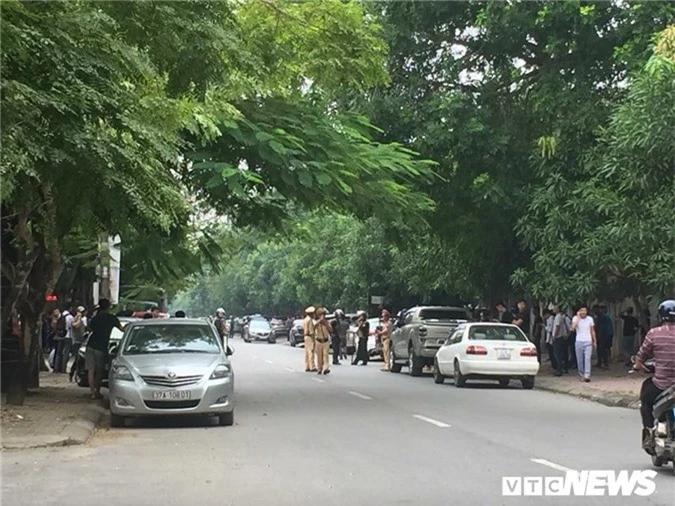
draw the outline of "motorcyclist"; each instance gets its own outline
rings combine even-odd
[[[647,452],[653,452],[651,432],[654,425],[653,407],[656,399],[664,391],[675,385],[675,300],[664,300],[658,307],[657,317],[659,325],[649,330],[637,354],[633,368],[637,370],[644,370],[644,363],[648,358],[653,358],[655,372],[652,377],[646,379],[643,383],[640,394],[641,407],[643,447]]]

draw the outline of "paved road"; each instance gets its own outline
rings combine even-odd
[[[635,411],[613,408],[545,392],[523,390],[517,385],[504,390],[492,385],[457,389],[450,383],[436,386],[429,377],[419,378],[382,372],[380,362],[364,366],[337,365],[328,377],[302,372],[303,350],[277,344],[236,342],[233,360],[236,374],[237,407],[234,427],[218,427],[210,419],[178,419],[134,422],[127,429],[101,430],[89,444],[79,447],[3,453],[3,504],[64,506],[100,504],[130,506],[198,505],[202,506],[309,505],[512,505],[529,504],[630,505],[635,504],[672,505],[675,500],[675,478],[671,468],[661,471],[656,479],[657,492],[649,498],[627,497],[567,498],[555,497],[501,497],[502,476],[560,476],[565,469],[651,469],[648,458],[638,447],[639,416]]]

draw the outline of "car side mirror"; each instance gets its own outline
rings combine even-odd
[[[228,345],[226,348],[226,355],[229,356],[233,355],[234,353],[234,349],[230,346]]]

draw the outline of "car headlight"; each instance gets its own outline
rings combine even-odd
[[[210,379],[220,379],[226,377],[230,373],[231,369],[229,365],[223,364],[221,364],[216,367],[211,376]]]
[[[116,366],[113,370],[115,378],[120,380],[135,381],[129,369],[125,366]]]

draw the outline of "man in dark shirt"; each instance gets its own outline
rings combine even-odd
[[[499,322],[504,323],[512,324],[514,319],[513,314],[508,310],[503,302],[499,302],[496,306],[499,314]]]
[[[100,393],[101,384],[108,356],[108,350],[111,332],[114,328],[118,328],[122,332],[123,328],[118,318],[108,312],[110,305],[110,301],[102,298],[99,302],[99,311],[91,320],[89,324],[91,335],[88,340],[85,358],[85,367],[88,372],[88,376],[92,399],[99,399],[102,397]]]
[[[625,364],[628,366],[632,365],[631,358],[635,350],[635,339],[637,330],[640,326],[637,318],[633,314],[634,310],[630,306],[621,316],[623,323],[623,327],[621,349],[625,360]]]
[[[530,312],[526,302],[527,301],[521,300],[517,302],[518,310],[512,322],[520,328],[529,338],[531,330],[530,321]]]

